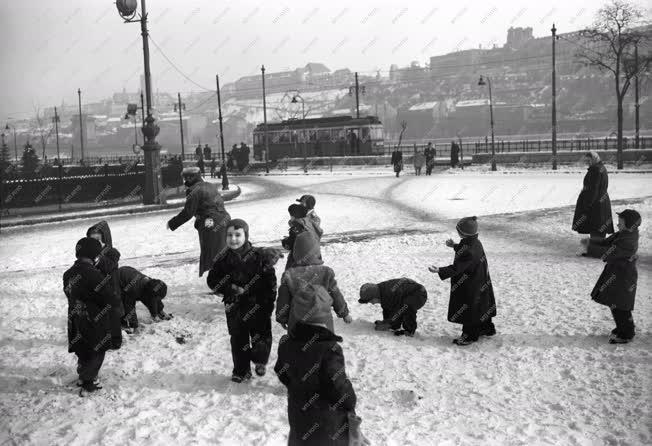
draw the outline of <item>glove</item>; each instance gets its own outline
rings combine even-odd
[[[209,229],[214,227],[214,220],[211,218],[206,218],[204,222],[204,227]]]
[[[453,247],[455,243],[454,242],[452,239],[448,239],[447,241],[446,239],[445,245],[449,247]]]
[[[348,324],[352,323],[353,320],[350,314],[348,314],[342,318],[346,324]]]

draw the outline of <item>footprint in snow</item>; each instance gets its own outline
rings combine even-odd
[[[407,389],[399,389],[392,392],[393,398],[399,403],[406,406],[411,406],[417,402],[422,399],[422,396],[416,394],[413,390]]]

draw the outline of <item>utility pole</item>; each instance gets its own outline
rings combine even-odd
[[[552,152],[553,158],[552,169],[557,171],[557,149],[556,145],[557,139],[557,128],[556,105],[556,38],[557,40],[556,32],[556,28],[553,22],[553,26],[551,30],[552,34]]]
[[[182,104],[180,94],[178,91],[178,105],[175,105],[175,110],[178,106],[179,119],[180,127],[181,144],[181,148],[182,160],[185,159],[185,154],[184,137],[183,128],[182,111],[182,107],[185,111],[185,104]]]
[[[356,107],[356,118],[360,119],[359,106],[359,87],[358,76],[358,72],[355,72],[355,87]]]
[[[266,173],[269,173],[268,158],[268,152],[269,154],[268,142],[267,121],[266,114],[266,103],[265,80],[265,68],[263,64],[261,67],[262,77],[263,99],[264,124],[264,132],[265,154],[265,167]]]
[[[57,186],[58,192],[58,208],[60,211],[62,206],[61,181],[62,181],[61,176],[61,162],[60,155],[59,140],[58,127],[59,117],[57,112],[57,108],[55,105],[54,110],[54,118],[53,118],[55,126],[56,141],[57,151],[57,167],[59,176],[58,187]]]
[[[78,87],[78,93],[79,115],[80,133],[81,155],[81,161],[85,160],[84,159],[84,151],[83,130],[82,116],[81,99],[81,91]]]
[[[635,66],[635,92],[635,148],[638,149],[640,148],[640,130],[639,111],[640,107],[639,100],[639,77],[638,73],[639,69],[638,46],[638,41],[634,46]]]
[[[223,132],[223,121],[221,107],[221,98],[219,81],[219,77],[220,76],[216,75],[217,98],[218,100],[218,116],[220,135],[221,155],[223,164],[225,161],[225,152]]]

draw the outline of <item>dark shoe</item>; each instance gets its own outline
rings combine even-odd
[[[378,331],[389,331],[391,327],[391,324],[383,321],[380,321],[382,322],[375,325],[375,330]]]
[[[492,323],[492,326],[484,328],[481,329],[479,335],[482,336],[493,336],[496,334],[496,330]]]
[[[255,367],[255,374],[261,377],[265,375],[266,373],[266,365],[264,364],[256,364]]]
[[[631,340],[632,339],[622,338],[619,336],[614,334],[610,336],[609,341],[610,344],[625,344],[630,342]]]
[[[99,386],[97,381],[83,381],[80,387],[85,391],[88,392],[94,392],[94,391],[102,389],[102,386]]]
[[[173,314],[169,314],[163,311],[162,311],[158,313],[157,318],[161,320],[169,320],[173,318]]]
[[[231,381],[235,382],[236,383],[242,383],[242,382],[250,380],[252,377],[251,373],[249,372],[247,372],[244,376],[240,376],[235,374],[232,375]]]
[[[474,339],[464,334],[463,334],[458,338],[453,340],[453,343],[460,346],[464,346],[469,345],[477,341],[477,337],[476,339]]]

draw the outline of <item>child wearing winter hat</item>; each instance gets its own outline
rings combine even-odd
[[[68,352],[77,354],[78,360],[77,372],[79,377],[79,384],[82,388],[79,395],[83,397],[83,391],[92,392],[102,388],[98,385],[97,376],[104,360],[105,352],[113,348],[112,341],[112,308],[115,304],[114,293],[112,287],[104,274],[96,268],[95,264],[102,251],[102,247],[99,241],[93,238],[87,237],[79,240],[76,246],[76,261],[63,275],[64,292],[68,300]]]
[[[274,265],[269,263],[268,258],[263,249],[253,247],[249,240],[249,226],[243,219],[233,219],[227,224],[226,249],[214,263],[207,279],[207,284],[214,292],[222,295],[225,308],[233,362],[232,381],[240,383],[251,378],[251,363],[255,364],[255,371],[258,376],[263,376],[266,372],[266,365],[269,359],[272,342],[271,320],[277,289],[277,284]]]
[[[381,304],[384,319],[375,321],[375,330],[380,331],[393,330],[395,335],[401,335],[414,336],[417,328],[417,311],[424,306],[427,299],[427,292],[424,286],[409,278],[398,278],[376,283],[366,283],[361,286],[359,303]]]
[[[311,321],[324,324],[329,331],[334,332],[333,319],[331,309],[347,323],[351,323],[352,319],[345,300],[337,285],[334,272],[330,267],[323,265],[317,240],[306,230],[297,236],[292,253],[294,260],[294,264],[283,273],[279,287],[276,311],[276,320],[291,332],[299,322]]]
[[[482,244],[478,238],[478,229],[477,216],[463,218],[457,223],[456,228],[461,240],[456,244],[451,238],[445,242],[446,246],[453,248],[455,252],[453,264],[445,267],[430,266],[428,271],[438,274],[441,280],[451,279],[451,288],[448,312],[448,321],[463,325],[461,336],[453,341],[457,345],[464,346],[476,342],[481,335],[490,336],[495,335],[495,328],[491,318],[496,316],[496,304],[486,256]]]
[[[638,229],[641,223],[641,216],[636,210],[626,209],[618,214],[618,231],[609,237],[599,242],[599,244],[608,248],[602,258],[605,263],[604,269],[591,293],[592,299],[596,302],[610,307],[616,327],[612,332],[608,342],[615,344],[629,343],[635,335],[635,327],[632,316],[632,312],[634,307],[638,275],[636,266],[639,234]]]
[[[311,227],[314,232],[320,241],[323,234],[321,226],[321,219],[317,215],[314,208],[316,203],[316,200],[314,196],[306,194],[302,196],[298,199],[296,201],[300,203],[306,210],[307,214],[305,218],[307,227]]]
[[[357,398],[351,382],[346,375],[341,336],[336,336],[329,327],[330,304],[327,299],[314,299],[312,311],[308,313],[285,335],[279,341],[278,358],[274,368],[278,378],[288,389],[288,419],[290,428],[288,441],[289,445],[332,445],[367,444],[359,432],[360,419],[355,413]],[[287,280],[288,272],[304,267],[299,266],[286,271],[283,277]],[[349,442],[356,439],[359,443]],[[287,282],[280,287],[288,286]],[[325,269],[322,265],[315,265]]]
[[[282,246],[286,249],[290,251],[286,264],[286,270],[294,265],[294,261],[293,250],[294,242],[298,234],[305,232],[310,234],[318,241],[320,237],[313,226],[306,217],[307,217],[307,210],[304,206],[297,204],[293,204],[288,207],[288,212],[290,215],[288,236],[282,239]],[[321,258],[321,254],[319,252],[319,258]]]
[[[143,274],[138,270],[129,266],[122,266],[118,270],[122,300],[125,310],[125,315],[122,320],[123,328],[128,331],[132,331],[137,328],[139,324],[135,306],[137,301],[142,302],[148,309],[153,320],[156,321],[168,320],[172,318],[172,315],[165,312],[162,300],[167,295],[167,285],[163,281],[151,278]]]

